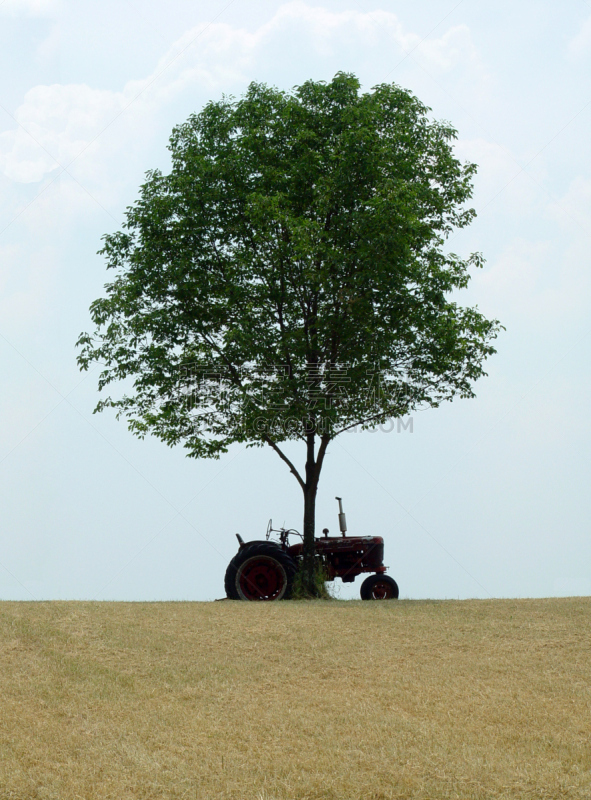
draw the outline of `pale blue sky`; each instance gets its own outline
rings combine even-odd
[[[272,451],[235,448],[219,461],[195,462],[153,440],[139,442],[108,414],[93,416],[97,376],[77,373],[74,344],[80,331],[90,328],[88,308],[108,277],[97,252],[102,234],[120,228],[124,208],[134,201],[145,170],[168,165],[167,140],[172,127],[222,93],[239,95],[253,79],[287,88],[308,79],[330,79],[337,70],[355,71],[366,89],[388,80],[410,89],[458,129],[457,153],[480,164],[474,200],[479,219],[449,245],[461,254],[480,249],[488,261],[463,297],[507,326],[475,399],[414,415],[413,432],[348,434],[331,445],[320,487],[318,524],[337,530],[335,494],[343,496],[350,532],[384,535],[387,561],[404,597],[548,596],[591,593],[589,368],[591,291],[591,3],[577,0],[562,4],[538,1],[311,2],[151,2],[0,0],[0,355],[2,366],[0,446],[0,599],[197,599],[222,597],[224,568],[235,551],[234,532],[259,539],[269,518],[300,528],[302,499],[296,482]],[[357,596],[359,580],[340,595]],[[294,444],[290,452],[301,463],[303,455]]]

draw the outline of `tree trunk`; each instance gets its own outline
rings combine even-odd
[[[264,439],[288,465],[303,491],[304,499],[303,543],[302,566],[302,590],[310,596],[318,596],[319,592],[316,584],[315,555],[315,505],[319,478],[323,462],[330,439],[328,434],[320,435],[320,445],[316,455],[315,448],[316,435],[313,431],[306,435],[307,449],[305,480],[300,474],[293,464],[269,436],[265,434]]]
[[[317,479],[309,484],[307,479],[304,491],[304,511],[303,534],[303,562],[302,566],[303,574],[303,587],[308,595],[315,596],[318,594],[315,578],[315,506],[318,481]]]
[[[318,588],[316,584],[315,567],[315,505],[320,472],[326,446],[323,442],[316,458],[315,453],[315,434],[310,432],[307,436],[307,454],[305,474],[305,483],[303,487],[304,499],[303,544],[303,560],[302,567],[303,589],[311,596],[318,596]]]

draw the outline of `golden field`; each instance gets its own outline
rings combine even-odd
[[[461,798],[591,798],[591,597],[541,600],[239,603],[84,603],[78,602],[0,603],[0,798],[60,800],[175,798],[234,800],[389,800]]]

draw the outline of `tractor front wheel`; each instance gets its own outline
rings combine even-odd
[[[267,542],[259,542],[244,547],[231,561],[226,572],[225,581],[226,594],[231,599],[254,601],[268,601],[284,599],[290,596],[296,571],[296,565],[293,559],[277,545]]]
[[[377,600],[398,599],[399,595],[399,589],[397,584],[390,576],[383,574],[374,574],[365,579],[360,588],[360,595],[362,600]]]

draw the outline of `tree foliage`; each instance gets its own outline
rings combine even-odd
[[[386,83],[363,94],[354,75],[338,73],[330,83],[309,81],[288,93],[253,82],[241,99],[226,98],[210,103],[171,133],[171,172],[150,171],[120,231],[104,237],[103,253],[116,276],[90,310],[96,333],[79,337],[81,368],[101,362],[100,390],[119,380],[131,379],[131,391],[101,400],[96,408],[115,407],[136,435],[154,434],[169,445],[182,444],[193,457],[216,457],[234,442],[272,446],[288,462],[305,492],[315,491],[327,443],[350,425],[369,427],[424,405],[436,406],[457,396],[470,398],[500,325],[473,308],[460,307],[450,296],[468,284],[470,268],[482,265],[479,253],[463,258],[444,249],[450,233],[469,224],[476,212],[468,207],[476,166],[455,159],[452,146],[457,133],[450,125],[428,119],[429,109],[408,91]],[[306,475],[298,471],[278,446],[288,438],[306,442]]]

